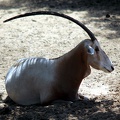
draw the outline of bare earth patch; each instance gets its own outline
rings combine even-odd
[[[7,95],[4,84],[5,76],[10,66],[14,64],[16,60],[23,58],[40,56],[41,57],[53,58],[58,57],[64,54],[69,51],[73,48],[81,41],[87,38],[89,38],[85,32],[78,26],[71,22],[62,18],[51,16],[36,16],[23,18],[12,21],[8,23],[3,24],[3,20],[4,20],[15,15],[31,11],[42,10],[48,10],[45,7],[41,8],[34,8],[29,9],[25,7],[15,8],[13,7],[9,8],[9,3],[4,6],[6,2],[0,2],[2,6],[0,9],[0,120],[38,120],[42,119],[59,120],[65,119],[66,120],[120,120],[120,31],[120,15],[116,14],[118,12],[112,12],[110,18],[106,18],[105,16],[107,12],[105,10],[97,11],[93,9],[85,10],[74,10],[68,9],[59,11],[71,16],[77,19],[86,25],[96,36],[101,44],[101,46],[105,51],[108,55],[112,61],[115,67],[114,73],[107,74],[103,72],[92,69],[91,75],[84,80],[81,85],[79,91],[84,95],[91,99],[91,100],[87,102],[83,101],[69,102],[55,103],[48,106],[33,105],[31,106],[19,106],[18,104],[12,103],[4,104],[3,100]],[[56,8],[50,9],[58,11],[60,10]]]

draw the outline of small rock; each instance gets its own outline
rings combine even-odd
[[[110,14],[106,14],[106,18],[110,18]]]

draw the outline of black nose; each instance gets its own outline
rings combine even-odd
[[[114,67],[112,66],[111,65],[111,69],[114,70]]]

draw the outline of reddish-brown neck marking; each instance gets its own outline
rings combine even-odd
[[[68,53],[58,59],[58,64],[56,74],[56,79],[60,86],[64,88],[63,89],[70,92],[70,91],[73,92],[73,91],[76,92],[72,94],[75,94],[77,92],[81,82],[82,82],[82,80],[86,75],[87,69],[90,69],[89,65],[87,63],[87,54],[85,50],[84,46],[81,42],[78,46]]]

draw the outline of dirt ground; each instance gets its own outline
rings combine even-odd
[[[114,120],[120,120],[120,22],[119,5],[114,4],[114,2],[105,6],[104,3],[88,3],[87,0],[75,0],[77,1],[70,0],[69,2],[61,0],[51,1],[47,0],[43,1],[39,0],[37,4],[35,0],[32,1],[28,0],[26,2],[20,1],[22,2],[16,2],[16,0],[0,0],[0,120],[39,120],[43,119],[58,120]],[[5,88],[5,77],[10,66],[14,64],[17,59],[23,58],[40,56],[41,57],[53,58],[58,57],[64,54],[69,51],[73,48],[81,41],[89,37],[80,27],[73,23],[69,21],[59,17],[49,16],[36,16],[23,18],[12,21],[7,23],[3,23],[4,20],[15,15],[19,14],[39,10],[50,10],[64,13],[77,19],[86,25],[95,35],[99,41],[103,49],[107,54],[113,63],[115,68],[115,70],[111,73],[106,73],[92,69],[91,75],[84,79],[80,87],[79,92],[86,96],[86,97],[90,98],[90,101],[80,101],[70,102],[56,103],[46,106],[35,105],[27,106],[21,106],[11,102],[6,105],[3,101],[7,95]],[[106,16],[107,14],[111,15],[107,18]]]

